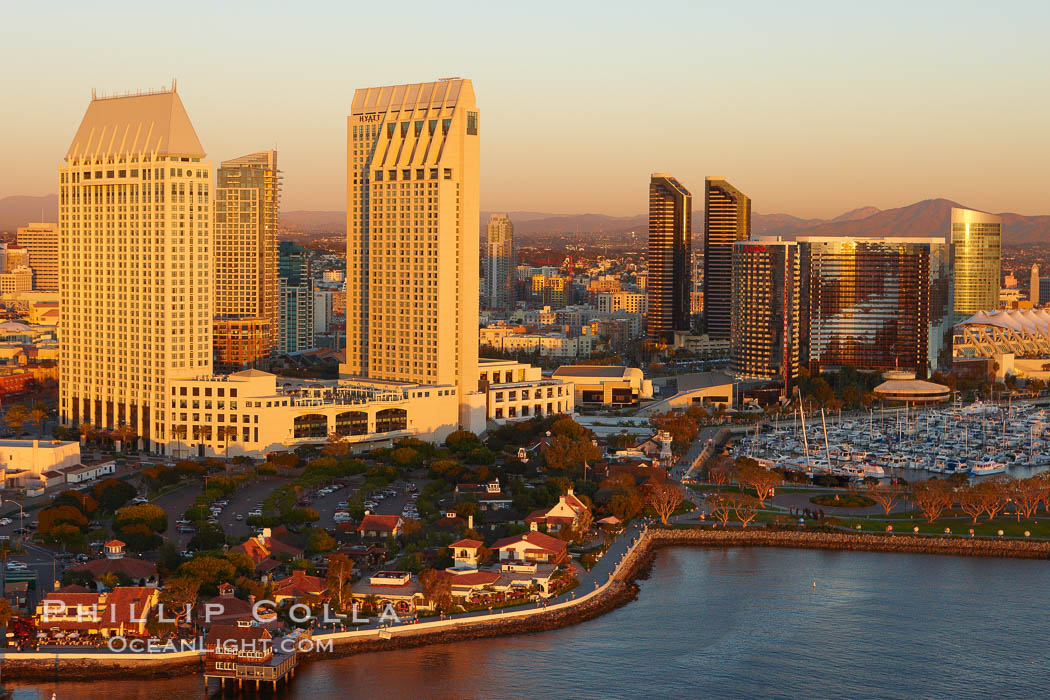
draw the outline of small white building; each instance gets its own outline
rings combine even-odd
[[[488,420],[501,424],[511,421],[528,419],[538,416],[574,413],[575,407],[573,384],[562,379],[544,378],[540,368],[511,360],[479,358],[479,389],[486,393],[486,414]]]
[[[73,441],[43,440],[0,440],[0,465],[6,473],[25,472],[27,476],[39,479],[44,472],[53,471],[66,467],[74,466],[80,464],[80,443]]]

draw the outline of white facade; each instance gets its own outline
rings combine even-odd
[[[37,478],[45,472],[79,465],[81,459],[80,444],[74,441],[40,440],[0,440],[0,466],[8,472],[17,471],[24,471]]]
[[[620,310],[635,314],[645,314],[647,310],[647,295],[639,292],[604,292],[598,294],[596,298],[598,312],[612,313]]]
[[[502,424],[510,421],[527,419],[538,416],[573,413],[575,406],[573,384],[559,379],[544,378],[540,368],[509,360],[483,359],[479,359],[479,384],[487,388],[487,420]]]
[[[172,380],[212,372],[212,171],[178,94],[173,90],[113,98],[93,98],[59,168],[59,290],[61,310],[60,415],[67,426],[85,422],[108,429],[127,424],[135,429],[148,450],[169,440],[166,390]]]
[[[440,442],[458,427],[458,405],[457,388],[452,386],[424,386],[389,381],[317,382],[285,379],[259,370],[246,370],[229,375],[196,377],[173,382],[170,391],[170,408],[176,441],[168,447],[168,454],[176,456],[263,456],[266,452],[290,450],[301,444],[321,444],[334,434],[345,438],[353,449],[371,449],[404,437]]]
[[[479,225],[480,159],[479,115],[471,81],[457,78],[431,82],[356,90],[347,124],[347,260],[346,359],[341,375],[410,382],[420,385],[455,385],[461,404],[459,421],[464,428],[472,428],[483,415],[484,397],[476,391],[479,294]]]
[[[314,327],[313,329],[315,334],[325,334],[331,331],[332,322],[334,314],[333,308],[334,294],[332,291],[320,290],[313,291],[313,315]]]

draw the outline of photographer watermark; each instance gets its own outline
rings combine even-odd
[[[120,629],[133,625],[146,626],[152,617],[132,603],[125,609],[120,605],[92,604],[68,605],[59,600],[46,600],[42,602],[41,626],[75,623],[80,628],[96,626],[100,629]],[[177,651],[205,651],[204,639],[179,639],[163,641],[156,639],[129,638],[123,635],[109,635],[106,646],[112,651],[120,653],[163,653]],[[293,603],[285,612],[290,622],[300,625],[311,623],[322,625],[367,625],[373,623],[373,617],[361,617],[359,604],[353,603],[348,614],[334,612],[328,602],[322,605],[319,617],[311,607],[303,603]],[[277,651],[331,651],[332,640],[314,640],[306,638],[250,639],[240,635],[236,638],[226,639],[212,638],[208,647],[226,654],[227,645],[265,645],[272,649],[278,644],[296,644],[293,649]],[[177,626],[193,618],[195,607],[189,604],[167,609],[164,603],[155,606],[156,617],[152,619],[156,623]],[[250,620],[254,627],[264,628],[276,620],[277,602],[263,599],[252,603]],[[230,624],[243,622],[245,618],[226,620],[226,605],[222,602],[209,602],[202,605],[200,619],[205,626],[221,620]],[[374,621],[381,625],[402,623],[393,603],[387,602]],[[249,647],[241,652],[250,655],[259,651]]]

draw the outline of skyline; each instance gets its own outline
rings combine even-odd
[[[525,14],[502,8],[475,8],[456,15],[472,42],[434,42],[452,34],[450,26],[405,27],[404,52],[382,53],[382,39],[355,32],[350,42],[341,33],[379,20],[378,9],[316,6],[313,13],[286,14],[272,8],[244,17],[241,8],[210,8],[214,21],[192,26],[196,4],[182,18],[165,18],[173,35],[191,36],[184,50],[157,56],[151,34],[127,30],[142,18],[138,8],[124,26],[118,11],[103,16],[68,5],[60,24],[34,7],[12,8],[10,27],[49,26],[49,32],[32,34],[0,29],[0,55],[21,68],[4,82],[9,103],[32,107],[6,112],[0,154],[21,167],[0,173],[0,195],[50,195],[69,129],[93,87],[104,95],[177,83],[206,149],[216,162],[274,146],[282,153],[287,209],[341,210],[345,205],[345,124],[354,87],[460,75],[478,84],[488,125],[482,160],[482,209],[632,215],[646,211],[644,179],[653,171],[671,171],[687,183],[722,174],[753,196],[756,212],[828,217],[862,206],[888,208],[925,198],[945,197],[985,211],[1039,214],[1050,178],[1040,166],[1050,154],[1040,129],[1050,112],[1047,98],[1028,88],[1050,54],[1034,33],[1050,9],[1025,4],[1025,25],[986,9],[895,5],[878,17],[824,3],[811,3],[800,11],[768,4],[745,9],[681,7],[675,29],[647,31],[657,21],[633,10],[607,6],[597,15],[589,4],[560,10],[561,21],[551,26],[542,10]],[[279,23],[282,31],[270,53],[230,58],[222,26],[263,35]],[[589,178],[578,179],[575,166],[551,170],[551,159],[588,168]],[[125,51],[105,53],[90,48],[118,38]],[[660,50],[660,73],[650,68]],[[850,33],[863,22],[863,37]],[[314,22],[323,11],[332,21]]]

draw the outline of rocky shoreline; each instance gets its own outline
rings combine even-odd
[[[621,563],[611,581],[600,590],[582,600],[549,610],[508,609],[506,619],[465,620],[458,624],[433,628],[393,627],[389,639],[374,635],[341,638],[333,636],[332,650],[303,656],[301,664],[362,653],[399,650],[433,644],[547,631],[584,622],[632,601],[638,592],[635,580],[660,548],[674,546],[726,547],[770,547],[1007,558],[1050,559],[1050,542],[1042,541],[849,533],[845,532],[771,531],[760,529],[663,528],[652,526],[640,538]],[[56,657],[19,659],[17,654],[4,654],[3,676],[26,681],[49,681],[63,676],[81,679],[114,679],[170,677],[197,672],[202,664],[199,656],[176,660],[113,655],[103,660]]]

